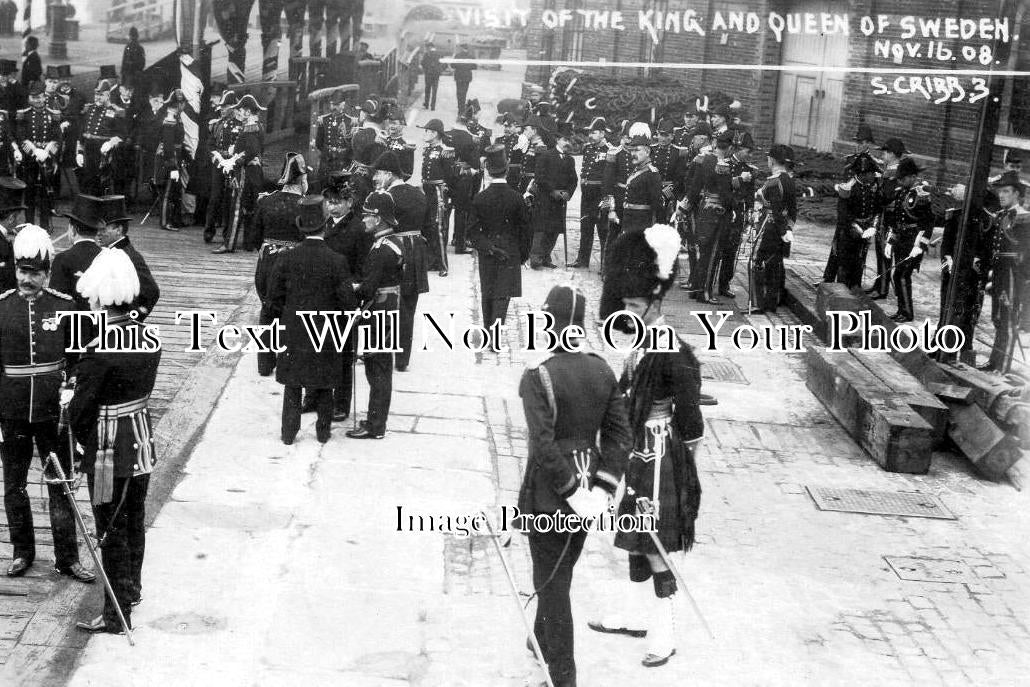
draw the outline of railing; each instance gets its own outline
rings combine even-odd
[[[346,84],[337,86],[315,90],[307,94],[307,100],[310,105],[309,121],[310,121],[308,153],[307,162],[313,169],[317,169],[320,158],[320,152],[316,147],[319,119],[330,111],[332,96],[337,93],[343,93],[346,99],[353,101],[359,94],[360,88],[358,84]]]
[[[261,116],[263,120],[266,144],[293,135],[295,130],[295,114],[298,83],[293,80],[249,82],[229,85],[228,89],[241,94],[252,94],[263,107],[269,108]]]

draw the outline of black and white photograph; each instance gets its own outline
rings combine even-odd
[[[337,687],[1024,686],[1030,666],[1030,0],[704,0],[0,0],[0,448],[4,506],[0,521],[0,684],[32,687],[327,686]]]

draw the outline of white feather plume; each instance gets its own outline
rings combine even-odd
[[[681,240],[678,232],[674,227],[664,224],[655,224],[644,231],[646,241],[656,253],[655,263],[657,270],[657,277],[662,280],[666,280],[671,276],[681,245]]]
[[[13,251],[16,260],[21,259],[40,257],[52,262],[55,251],[48,232],[39,226],[32,224],[23,224],[13,242]]]
[[[105,307],[130,304],[139,296],[140,284],[136,270],[127,254],[119,249],[103,248],[80,278],[77,287],[80,294],[94,304]]]
[[[641,135],[647,138],[651,138],[651,130],[649,125],[644,122],[635,122],[631,124],[628,132],[630,137]]]

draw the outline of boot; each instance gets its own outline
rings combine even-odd
[[[661,666],[668,662],[669,658],[676,653],[675,644],[675,595],[664,598],[655,598],[652,603],[654,616],[650,626],[649,646],[641,664],[646,667],[656,667]]]
[[[605,615],[602,619],[588,622],[588,627],[593,630],[604,633],[615,634],[623,634],[633,637],[645,637],[648,633],[645,615],[654,597],[652,585],[649,580],[642,583],[628,582],[624,596],[622,611],[616,610]]]

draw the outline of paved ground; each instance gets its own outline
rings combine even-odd
[[[253,358],[242,357],[187,462],[182,480],[149,531],[143,603],[134,614],[138,646],[131,651],[119,636],[91,639],[69,683],[76,685],[183,684],[269,685],[288,684],[515,686],[540,678],[523,647],[525,635],[488,539],[397,531],[397,511],[456,516],[515,502],[527,444],[516,384],[526,361],[524,328],[510,332],[513,353],[483,357],[464,349],[416,351],[409,373],[397,374],[389,434],[382,443],[347,440],[339,425],[325,447],[315,442],[310,415],[292,448],[277,443],[281,388],[257,375]],[[679,654],[662,670],[638,667],[645,642],[592,634],[585,621],[619,599],[611,591],[626,574],[624,558],[599,536],[591,537],[577,570],[573,596],[581,685],[737,685],[822,684],[1014,685],[1024,683],[1030,661],[1027,494],[980,480],[958,458],[938,453],[928,476],[885,474],[853,443],[804,385],[804,362],[795,354],[702,350],[707,389],[721,404],[705,410],[707,433],[700,464],[704,489],[698,545],[680,564],[717,638],[707,640],[685,602],[680,604]],[[846,487],[938,496],[955,520],[819,511],[806,491],[810,487]],[[449,278],[431,277],[431,291],[419,304],[422,312],[454,312],[458,332],[478,320],[478,289],[473,256],[455,256]],[[600,291],[596,272],[563,270],[524,273],[524,297],[514,303],[514,315],[536,307],[554,282],[576,281],[595,305]],[[470,95],[488,101],[517,89],[518,75],[501,71],[486,85],[474,80]],[[530,591],[527,542],[518,536],[507,553],[522,591]],[[677,290],[667,305],[672,321],[688,330],[689,305]],[[622,355],[601,348],[592,330],[590,342],[619,370]],[[440,102],[452,103],[453,82],[442,81]],[[424,122],[431,114],[412,111],[409,123]],[[368,388],[358,379],[359,409]],[[782,312],[775,323],[796,321]]]

